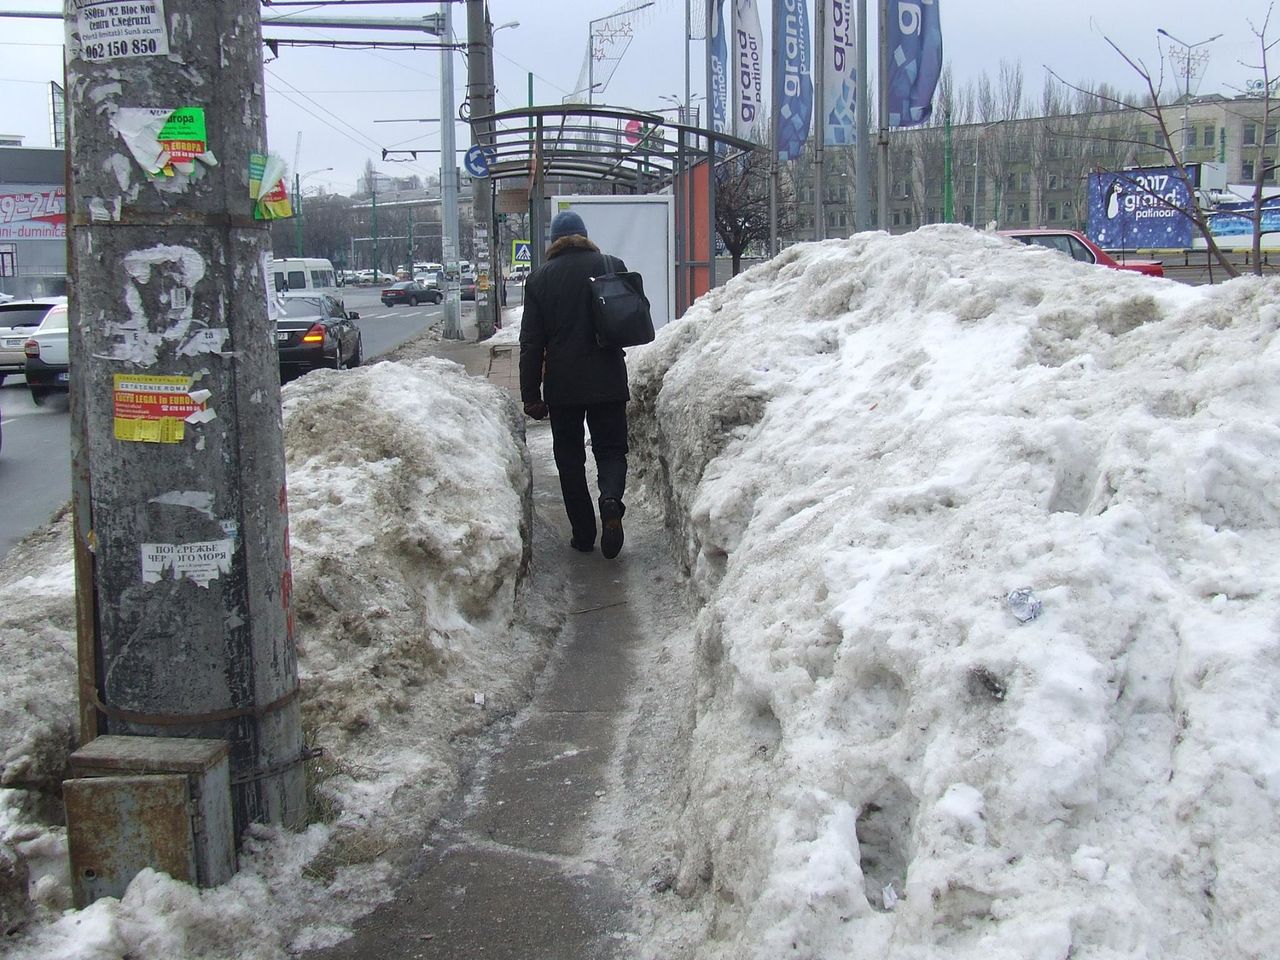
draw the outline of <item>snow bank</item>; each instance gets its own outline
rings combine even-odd
[[[378,842],[399,841],[424,827],[423,810],[439,804],[455,785],[456,750],[446,737],[479,729],[485,714],[476,701],[479,694],[488,710],[506,711],[526,697],[531,656],[530,639],[514,630],[517,577],[527,566],[532,512],[530,463],[523,439],[523,420],[501,392],[445,360],[421,360],[413,364],[379,363],[353,378],[311,375],[283,393],[300,678],[305,689],[304,724],[339,768],[324,786],[348,813],[337,822],[352,845],[370,831]]]
[[[105,899],[82,911],[66,910],[70,900],[59,796],[67,753],[74,748],[75,675],[69,523],[65,521],[15,550],[0,567],[0,653],[6,665],[0,679],[0,889],[6,929],[26,920],[24,933],[6,944],[18,957],[99,958],[184,956],[273,958],[342,939],[350,922],[389,895],[390,860],[407,853],[456,783],[463,736],[521,703],[546,652],[546,637],[514,624],[528,618],[516,589],[529,555],[530,471],[521,418],[505,395],[446,361],[424,360],[338,372],[320,371],[292,383],[283,390],[296,619],[305,729],[326,755],[312,767],[316,824],[300,835],[253,828],[233,882],[213,890],[198,891],[148,871],[136,879],[122,900]]]
[[[933,227],[897,238],[874,234],[794,248],[712,292],[632,358],[634,463],[642,481],[664,502],[700,599],[698,698],[679,890],[707,910],[709,936],[696,958],[977,958],[996,960],[1133,957],[1237,958],[1280,956],[1280,770],[1277,521],[1280,516],[1280,282],[1247,279],[1196,289],[1074,263],[1054,253],[956,227]],[[1040,618],[1020,624],[1004,598],[1030,586],[1044,605]]]

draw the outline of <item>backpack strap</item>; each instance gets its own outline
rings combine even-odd
[[[618,258],[608,254],[601,253],[603,266],[601,275],[609,273],[617,273],[622,265]],[[590,280],[596,280],[599,276],[592,276]]]

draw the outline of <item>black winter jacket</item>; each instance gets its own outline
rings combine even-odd
[[[610,265],[592,241],[576,235],[560,238],[548,250],[546,262],[527,277],[524,288],[524,304],[520,338],[520,381],[522,402],[544,401],[550,405],[576,405],[630,400],[623,350],[616,348],[603,349],[596,345],[590,310],[589,277],[627,268],[615,257]]]

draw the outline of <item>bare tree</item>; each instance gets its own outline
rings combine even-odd
[[[1272,83],[1269,67],[1269,57],[1278,40],[1267,41],[1267,36],[1274,5],[1269,8],[1260,27],[1250,20],[1250,27],[1259,44],[1260,62],[1250,66],[1261,74],[1262,124],[1264,135],[1256,138],[1257,156],[1254,163],[1253,202],[1250,216],[1252,240],[1251,245],[1253,272],[1260,275],[1262,271],[1261,248],[1261,238],[1263,230],[1263,186],[1268,174],[1276,165],[1267,165],[1264,153],[1269,131],[1273,129],[1272,116],[1278,106],[1273,98]]]
[[[1164,78],[1163,65],[1158,73],[1151,71],[1142,60],[1129,55],[1109,37],[1103,35],[1106,42],[1134,71],[1143,82],[1146,94],[1140,98],[1124,96],[1111,89],[1101,88],[1093,93],[1102,108],[1119,109],[1152,121],[1156,128],[1155,148],[1162,152],[1185,188],[1186,202],[1178,202],[1150,183],[1150,179],[1139,172],[1123,178],[1134,191],[1151,199],[1155,205],[1175,210],[1186,216],[1205,242],[1209,256],[1231,277],[1238,276],[1240,272],[1217,243],[1210,224],[1210,216],[1176,146],[1162,94]],[[1265,135],[1257,140],[1257,158],[1254,164],[1253,207],[1238,214],[1251,222],[1253,271],[1260,274],[1262,269],[1260,255],[1263,214],[1263,197],[1262,186],[1267,174],[1274,166],[1268,165],[1263,154],[1267,139]],[[1260,64],[1246,65],[1262,74],[1261,94],[1263,129],[1267,130],[1276,107],[1269,68],[1269,57],[1277,41],[1268,41],[1267,36],[1274,5],[1270,5],[1261,26],[1249,22],[1260,48]],[[1127,144],[1130,148],[1147,145],[1138,141],[1132,125],[1128,131],[1111,131],[1106,139],[1114,144]],[[1066,84],[1071,89],[1083,94],[1082,87]]]
[[[367,159],[358,183],[358,195],[371,196],[376,190],[378,175],[372,159]]]
[[[715,206],[716,230],[732,259],[732,269],[735,276],[740,272],[742,256],[749,246],[756,243],[767,243],[771,236],[769,190],[770,168],[768,150],[755,149],[718,164],[716,171],[716,199]],[[798,226],[794,190],[790,189],[778,199],[778,232],[780,236],[793,235]]]

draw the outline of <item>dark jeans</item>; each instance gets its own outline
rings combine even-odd
[[[592,501],[586,478],[584,420],[590,433],[601,499],[614,498],[621,500],[625,489],[627,442],[626,401],[584,405],[553,405],[549,407],[553,441],[553,451],[566,510],[575,540],[584,543],[593,543],[597,533],[596,508]]]

